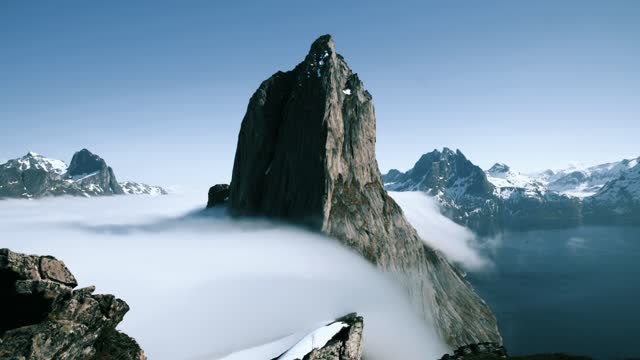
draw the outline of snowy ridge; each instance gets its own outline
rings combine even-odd
[[[541,175],[541,178],[547,181],[549,190],[570,196],[581,198],[595,195],[607,182],[614,180],[628,172],[638,164],[640,157],[629,159],[587,167],[578,165],[574,165],[567,168],[554,171],[549,170]]]
[[[142,183],[138,183],[127,181],[119,183],[125,193],[131,195],[151,195],[155,196],[160,195],[165,195],[169,193],[163,188],[159,186],[155,186],[149,185]]]
[[[491,232],[497,229],[507,227],[519,229],[547,226],[573,226],[585,223],[605,223],[622,220],[638,224],[640,217],[640,157],[592,166],[573,166],[556,171],[549,170],[533,174],[525,174],[514,170],[504,163],[497,163],[484,172],[464,157],[458,149],[455,153],[446,147],[442,152],[435,150],[422,156],[413,168],[404,173],[397,170],[390,171],[382,177],[387,191],[422,191],[434,196],[440,205],[443,213],[452,220],[480,232]]]
[[[10,160],[0,166],[0,198],[36,198],[46,196],[61,196],[65,195],[89,197],[94,196],[122,194],[138,194],[161,195],[168,194],[165,190],[158,186],[153,186],[131,182],[118,183],[112,170],[103,159],[84,149],[74,154],[74,159],[80,154],[95,160],[91,168],[73,172],[69,170],[81,160],[73,160],[69,166],[62,160],[53,159],[31,152],[22,157]]]
[[[7,162],[1,166],[8,168],[16,167],[19,171],[25,171],[31,169],[42,170],[60,175],[64,174],[67,170],[67,166],[65,162],[60,160],[47,158],[39,154],[30,151],[28,154],[20,158],[7,161]]]
[[[497,163],[488,170],[486,172],[488,181],[492,183],[495,187],[494,193],[500,198],[507,199],[511,197],[516,191],[520,190],[526,197],[539,198],[546,193],[546,187],[544,182],[533,177],[514,171],[508,166],[502,163]]]

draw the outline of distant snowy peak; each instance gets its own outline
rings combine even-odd
[[[544,195],[546,191],[545,186],[543,182],[535,178],[513,170],[510,167],[503,163],[497,163],[486,171],[488,181],[492,183],[495,187],[495,194],[504,199],[509,199],[514,193],[522,194],[527,197],[538,198]]]
[[[483,171],[468,160],[460,150],[453,151],[445,147],[442,151],[434,150],[421,156],[412,169],[404,173],[394,170],[382,176],[386,189],[393,191],[423,191],[436,196],[445,196],[452,199],[462,196],[471,196],[484,198],[493,192],[493,187],[488,181]]]
[[[639,163],[640,157],[629,159],[587,167],[574,165],[567,168],[554,171],[549,171],[553,174],[543,179],[548,182],[548,189],[565,195],[581,198],[595,195],[603,186],[609,182],[614,180],[627,173]]]
[[[34,152],[30,152],[20,158],[11,160],[0,166],[7,168],[15,167],[18,171],[26,171],[31,169],[36,170],[41,170],[54,173],[60,175],[64,174],[67,170],[67,166],[65,162],[60,160],[48,158]]]
[[[126,190],[117,181],[113,170],[102,158],[86,149],[82,149],[74,154],[69,167],[64,161],[48,158],[33,152],[31,152],[20,158],[10,160],[0,166],[0,198],[37,198],[47,196],[60,196],[64,195],[89,197],[94,196],[125,194],[166,194],[165,190],[159,187],[125,181]]]
[[[507,165],[503,163],[495,163],[488,171],[487,169],[487,174],[492,176],[495,177],[501,177],[503,176],[510,171],[510,167]]]
[[[120,183],[120,187],[121,186],[125,194],[134,195],[167,195],[168,191],[163,188],[159,186],[155,186],[149,185],[142,183],[138,183],[126,181]]]

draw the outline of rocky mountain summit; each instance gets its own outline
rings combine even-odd
[[[435,150],[421,156],[413,168],[404,173],[397,170],[392,170],[382,176],[386,189],[390,191],[422,191],[434,196],[439,201],[442,211],[455,221],[476,228],[483,226],[491,228],[497,225],[492,222],[487,222],[487,218],[497,220],[502,209],[500,202],[496,201],[495,188],[488,180],[484,171],[466,158],[462,152],[445,148],[441,151]]]
[[[584,223],[638,222],[640,215],[638,198],[640,198],[640,181],[634,174],[640,171],[637,159],[628,160],[600,165],[579,170],[574,169],[554,171],[548,170],[538,174],[529,175],[518,172],[503,163],[497,163],[486,171],[470,162],[458,149],[455,153],[446,147],[442,152],[435,150],[422,156],[413,168],[404,173],[394,169],[383,175],[386,189],[393,191],[423,191],[433,196],[439,201],[444,215],[461,224],[467,226],[480,233],[490,233],[504,228],[520,230],[532,228],[573,226]]]
[[[112,168],[108,166],[105,160],[86,149],[82,149],[74,154],[69,167],[62,160],[50,159],[38,154],[31,152],[21,158],[10,160],[4,164],[0,165],[0,198],[38,198],[48,196],[59,196],[63,195],[88,197],[97,196],[127,194],[167,194],[165,190],[157,186],[131,182],[118,183]]]
[[[62,261],[50,256],[25,255],[12,252],[7,249],[0,249],[0,359],[44,360],[49,359],[85,360],[89,359],[102,360],[139,360],[146,359],[144,353],[133,339],[115,329],[129,309],[125,302],[111,295],[93,295],[95,287],[76,289],[77,281]]]
[[[454,346],[486,341],[501,342],[494,316],[460,273],[443,256],[426,245],[407,221],[400,208],[384,190],[375,156],[375,114],[371,95],[356,74],[351,71],[344,58],[336,53],[333,41],[328,34],[315,40],[304,60],[291,71],[278,72],[263,82],[251,98],[240,129],[229,195],[229,209],[237,216],[255,215],[276,218],[298,223],[332,237],[358,252],[381,270],[392,274],[405,289],[414,305],[427,321],[434,322],[442,338]]]

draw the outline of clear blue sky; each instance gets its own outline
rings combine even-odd
[[[162,184],[206,185],[229,180],[239,126],[249,98],[260,82],[278,70],[289,70],[303,59],[312,41],[321,34],[332,33],[338,50],[361,77],[374,98],[378,122],[377,156],[381,170],[410,168],[422,153],[445,146],[461,149],[471,160],[485,168],[499,160],[526,171],[558,167],[574,161],[597,163],[640,154],[640,1],[388,1],[251,1],[5,1],[0,3],[0,159],[16,158],[30,150],[69,161],[73,152],[85,146],[101,155],[114,167],[120,180],[136,180]]]

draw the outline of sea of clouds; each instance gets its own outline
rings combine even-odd
[[[37,200],[0,200],[0,245],[16,252],[53,255],[63,260],[76,276],[81,286],[97,285],[97,293],[112,293],[125,300],[132,308],[119,328],[138,340],[151,359],[216,359],[239,350],[275,342],[262,350],[265,358],[274,357],[318,325],[354,310],[365,317],[365,350],[369,360],[438,358],[450,349],[437,337],[433,324],[425,324],[407,302],[402,291],[384,275],[356,254],[331,239],[293,227],[261,220],[233,220],[221,210],[202,212],[203,195],[175,194],[160,197],[140,196],[121,196],[98,198],[53,198]],[[408,195],[396,193],[392,194],[426,242],[469,270],[480,268],[487,264],[472,245],[473,235],[440,215],[432,200],[419,194]],[[244,358],[237,354],[234,359]]]

